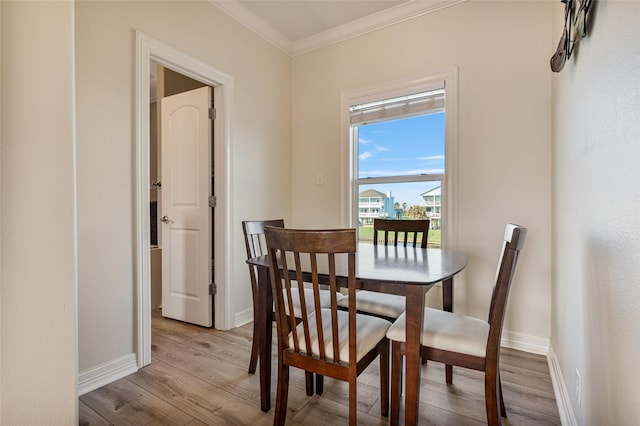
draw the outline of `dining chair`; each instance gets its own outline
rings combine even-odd
[[[381,240],[385,246],[393,246],[397,247],[399,243],[404,247],[412,246],[426,248],[430,221],[428,219],[416,220],[374,219],[373,245],[378,246]],[[356,305],[358,312],[377,316],[392,321],[398,318],[405,310],[406,305],[404,296],[394,295],[371,291],[363,290],[356,293]],[[339,306],[346,308],[349,298],[340,301]]]
[[[284,227],[284,219],[276,219],[274,220],[252,221],[243,221],[242,225],[247,256],[248,259],[261,256],[267,253],[266,243],[264,237],[264,230],[265,226]],[[249,269],[253,304],[253,322],[252,345],[248,374],[254,374],[256,370],[259,355],[257,333],[257,326],[258,320],[257,316],[258,296],[257,271],[255,266],[249,265]]]
[[[274,219],[276,220],[243,221],[242,226],[244,235],[247,258],[252,258],[262,256],[267,254],[267,249],[264,232],[266,226],[284,228],[284,219]],[[259,352],[257,334],[257,326],[258,320],[257,315],[258,297],[257,272],[255,266],[249,265],[250,277],[254,310],[253,311],[253,325],[252,346],[248,374],[255,374],[259,356]],[[330,296],[328,290],[320,290],[321,299],[320,301],[321,307],[328,307],[330,304]],[[302,314],[298,301],[299,297],[293,297],[293,309],[295,316],[299,319]],[[313,376],[307,375],[307,394],[312,395],[314,391],[313,388]],[[317,376],[316,381],[316,391],[321,394],[323,385],[322,376]],[[312,290],[306,287],[304,291],[309,299],[308,295]],[[341,299],[347,296],[338,293],[337,298]],[[307,309],[313,309],[310,305]],[[293,293],[297,292],[296,288]]]
[[[421,341],[421,356],[425,359],[485,372],[485,396],[487,421],[489,425],[501,425],[501,417],[506,417],[499,372],[500,346],[501,337],[508,296],[520,251],[522,250],[527,234],[527,228],[513,224],[507,224],[498,265],[496,279],[491,298],[488,321],[436,309],[425,308]],[[395,426],[399,421],[400,395],[402,368],[402,358],[405,348],[406,315],[402,314],[388,331],[387,336],[391,342],[391,406],[390,423]],[[452,375],[447,371],[447,383],[452,384]]]
[[[357,376],[380,355],[381,414],[387,417],[389,402],[389,349],[386,334],[391,323],[383,319],[356,313],[355,298],[356,274],[355,266],[356,236],[355,229],[325,230],[296,230],[273,227],[265,227],[265,234],[269,257],[272,288],[275,303],[278,353],[278,374],[274,425],[284,425],[286,417],[290,367],[349,382],[349,424],[355,426],[357,422]],[[338,310],[338,285],[346,287],[351,300],[347,311]],[[320,284],[329,285],[331,307],[323,308],[320,302]],[[297,294],[302,312],[301,321],[297,325],[293,310],[293,298]],[[302,281],[311,282],[312,288],[310,304],[301,286]],[[337,275],[346,276],[346,282],[338,282]],[[295,286],[299,292],[294,293]],[[313,311],[307,308],[313,306]]]

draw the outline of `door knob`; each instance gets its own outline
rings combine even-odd
[[[166,224],[173,224],[173,220],[172,220],[165,215],[159,220],[162,222]]]

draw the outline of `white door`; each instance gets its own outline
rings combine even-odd
[[[161,180],[162,186],[158,215],[161,219],[160,230],[162,253],[162,316],[208,327],[212,327],[212,297],[209,293],[209,287],[212,282],[211,218],[212,210],[209,206],[209,197],[211,193],[211,121],[209,117],[209,109],[211,105],[211,90],[209,86],[167,97],[161,99]]]

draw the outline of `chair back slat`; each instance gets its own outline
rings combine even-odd
[[[310,356],[332,363],[338,363],[348,361],[340,359],[340,337],[338,323],[338,309],[336,292],[338,288],[337,273],[338,256],[345,256],[341,261],[353,275],[348,282],[355,288],[355,258],[356,242],[354,229],[319,231],[284,229],[265,227],[265,235],[270,261],[272,288],[276,309],[276,320],[278,331],[278,344],[299,354]],[[296,296],[290,291],[292,274],[298,282],[300,305],[302,313],[296,328],[291,299]],[[327,309],[321,309],[320,300],[320,286],[329,284],[331,298],[330,315],[327,315]],[[353,348],[355,348],[355,310],[354,308],[353,325],[353,332],[349,331],[349,340],[353,339]],[[305,295],[303,281],[313,290]],[[287,295],[289,299],[288,312],[283,307]],[[325,349],[325,340],[331,336],[331,345]],[[318,354],[312,355],[313,347],[318,344]],[[315,312],[309,312],[308,306],[315,306]],[[309,296],[314,297],[313,301],[305,300]],[[289,347],[290,341],[290,334],[293,347]]]
[[[314,285],[312,291],[313,289],[315,311],[316,329],[319,342],[324,342],[324,335],[322,313],[320,303],[320,291],[319,286]],[[314,252],[310,254],[309,253],[312,272],[312,282],[319,282],[317,258]],[[326,359],[326,351],[324,345],[320,344],[319,347],[319,353],[320,359]],[[308,354],[311,354],[310,350]]]
[[[332,304],[331,317],[333,336],[333,352],[334,356],[333,358],[335,362],[340,362],[339,337],[337,327],[338,320],[337,315],[337,305],[334,307]],[[329,278],[329,284],[331,288],[336,288],[336,276],[335,255],[332,253],[328,254]]]
[[[291,329],[295,329],[297,322],[295,316],[293,315],[294,309],[294,301],[292,289],[292,284],[290,276],[288,274],[284,274],[281,279],[282,287],[279,293],[274,293],[274,304],[276,308],[276,322],[278,322],[279,314],[280,310],[282,310],[292,314],[281,318],[281,322]],[[284,270],[288,270],[288,264],[286,256],[282,256],[283,253],[281,251],[280,262]],[[298,336],[294,335],[294,347],[299,350],[299,345]],[[269,254],[273,258],[277,258],[277,253]],[[281,305],[282,309],[277,308]],[[286,299],[284,296],[286,293]]]
[[[305,343],[306,353],[312,356],[311,339],[310,322],[303,282],[302,271],[302,266],[300,258],[300,253],[294,251],[296,278],[299,284],[298,288],[299,290],[299,301],[301,309],[301,320],[303,324],[303,335]],[[317,271],[312,269],[312,282],[317,282]],[[313,266],[315,259],[313,252],[309,258]],[[315,293],[315,289],[317,286],[313,285],[314,297],[313,305],[315,306],[316,302]]]
[[[348,308],[349,322],[349,361],[350,365],[355,364],[357,355],[356,352],[356,301],[355,303],[356,291],[355,287],[356,285],[355,279],[356,273],[355,251],[348,254],[349,261],[348,266],[348,292],[349,304]]]
[[[388,246],[391,239],[393,246],[397,246],[399,241],[403,241],[403,246],[407,247],[410,240],[415,247],[419,246],[422,248],[427,248],[428,234],[430,221],[428,219],[412,220],[382,219],[374,219],[374,237],[373,241],[374,245],[378,245],[379,232],[383,232],[384,246]]]

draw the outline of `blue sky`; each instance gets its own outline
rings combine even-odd
[[[359,159],[359,178],[378,177],[442,173],[444,169],[444,113],[433,114],[376,123],[360,126],[359,131],[358,155]],[[359,191],[373,188],[381,192],[391,191],[396,202],[402,203],[406,201],[408,205],[419,204],[421,200],[420,194],[436,186],[433,182],[422,182],[418,183],[392,184],[361,185]]]

